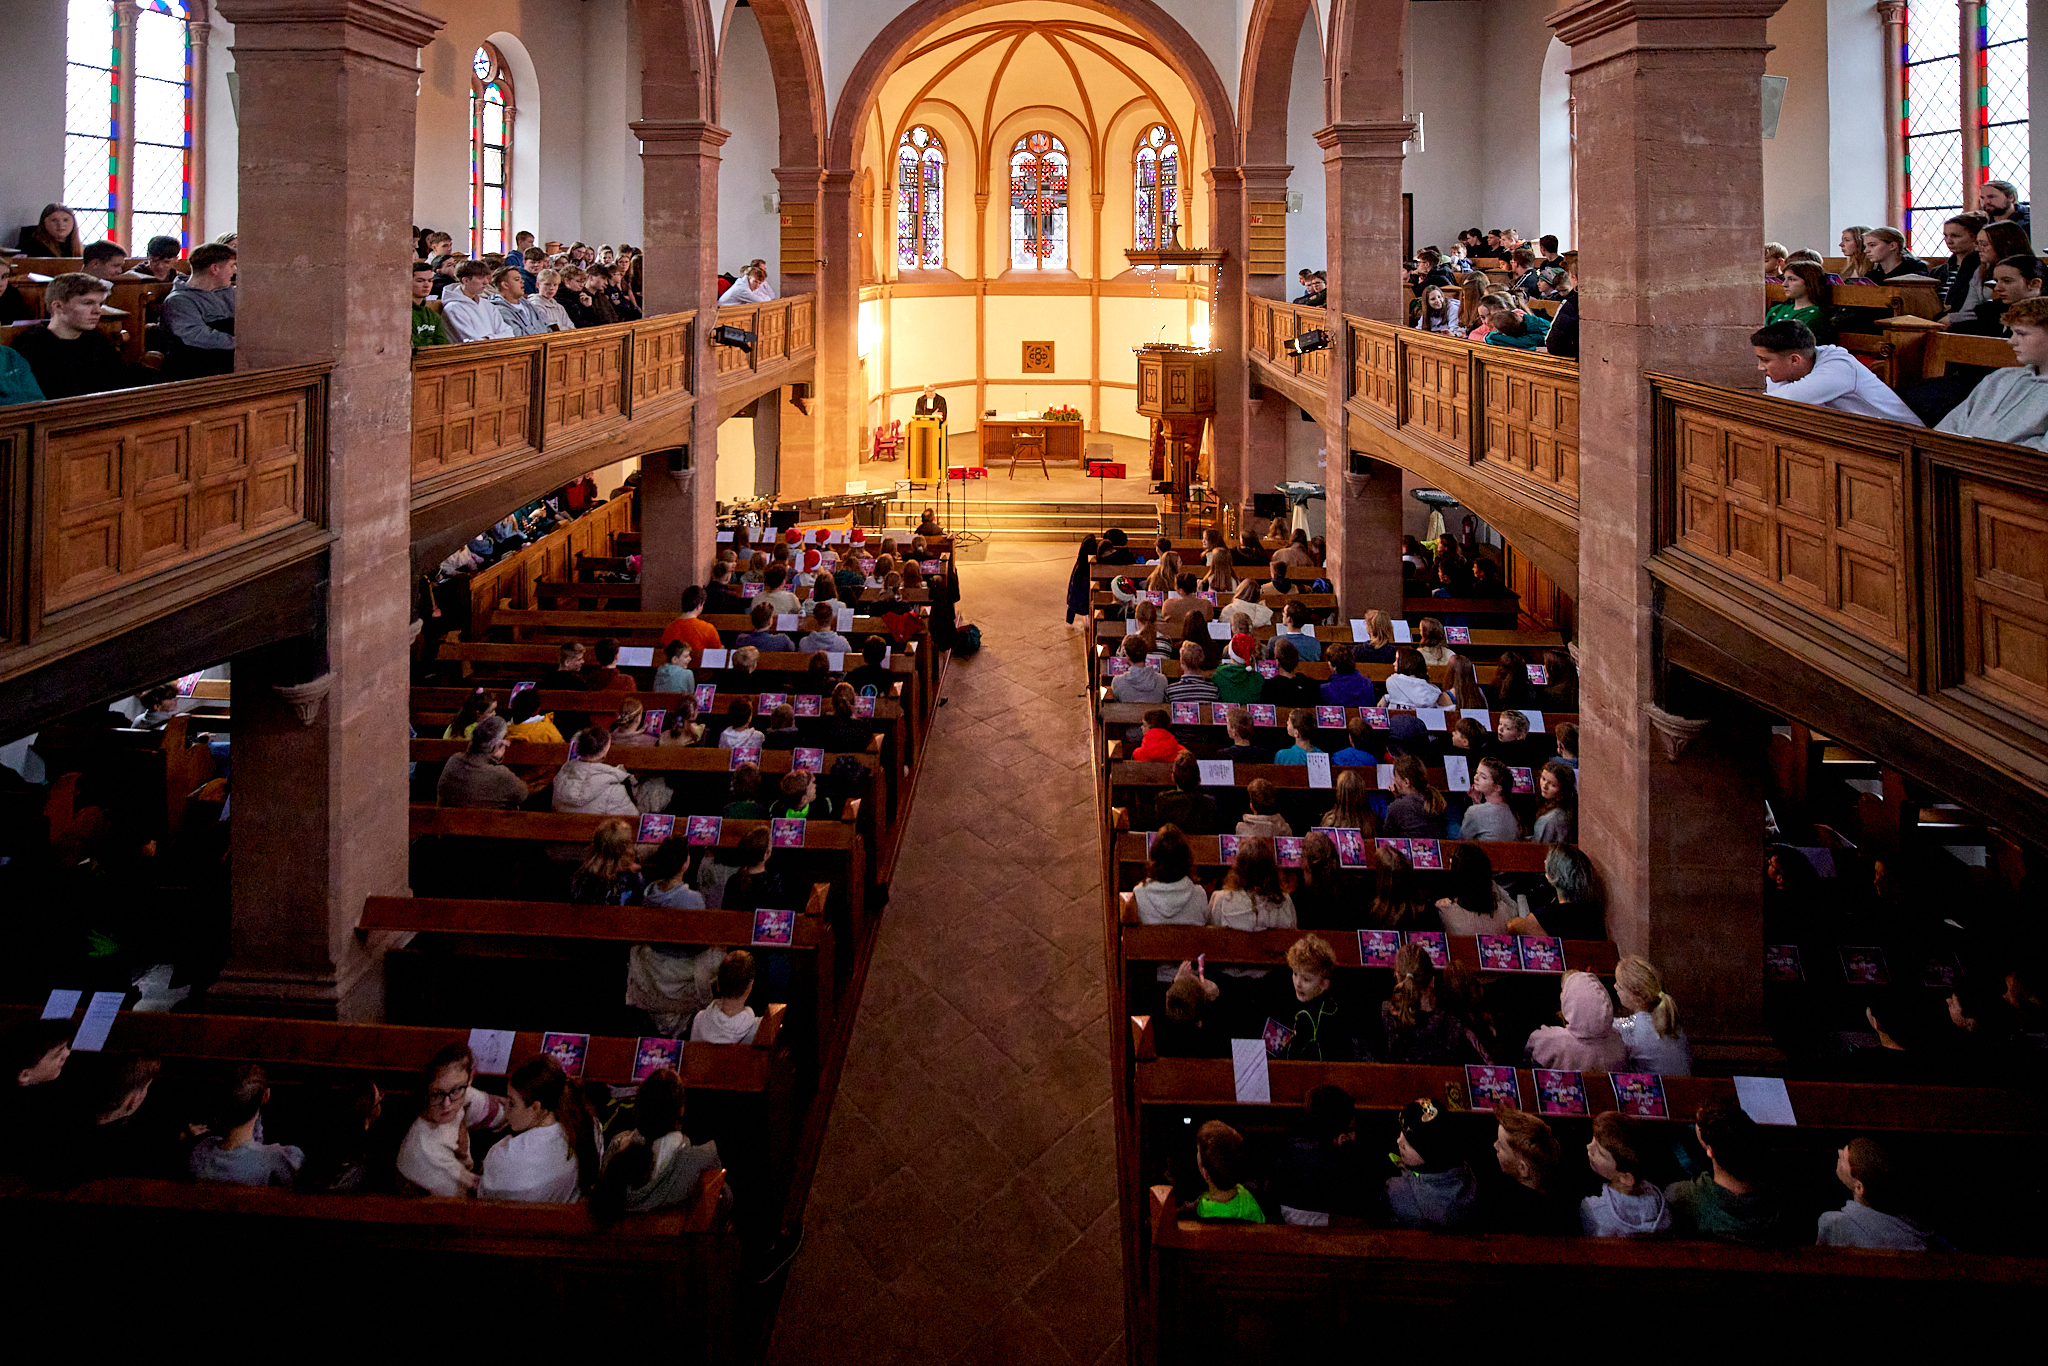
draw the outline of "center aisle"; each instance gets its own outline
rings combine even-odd
[[[963,617],[982,627],[983,652],[951,665],[935,721],[806,1213],[806,1237],[782,1297],[769,1360],[776,1363],[1114,1362],[1122,1358],[1123,1308],[1095,801],[1090,770],[1081,631],[1063,623],[1071,545],[991,545],[986,561],[963,563]]]

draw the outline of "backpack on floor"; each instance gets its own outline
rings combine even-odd
[[[981,633],[978,626],[970,624],[957,628],[952,649],[953,656],[963,658],[977,654],[981,647]]]

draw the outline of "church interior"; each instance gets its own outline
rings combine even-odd
[[[2048,1267],[2018,1234],[2048,1215],[2048,934],[2048,255],[2030,241],[2032,0],[13,0],[0,56],[0,879],[1,1207],[24,1249],[23,1299],[172,1328],[336,1309],[406,1317],[418,1294],[658,1330],[687,1363],[1244,1363],[1429,1344],[1512,1296],[1580,1306],[1729,1300],[1779,1336],[1878,1346],[1908,1328],[2019,1327]]]

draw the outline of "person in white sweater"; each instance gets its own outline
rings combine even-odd
[[[1584,1198],[1580,1205],[1581,1228],[1588,1237],[1640,1237],[1668,1230],[1673,1224],[1664,1193],[1655,1182],[1642,1179],[1643,1164],[1634,1141],[1638,1125],[1618,1111],[1607,1110],[1592,1119],[1592,1136],[1586,1148],[1589,1166],[1605,1183],[1598,1194]]]
[[[1677,1003],[1664,989],[1656,968],[1644,958],[1630,954],[1618,962],[1615,979],[1616,993],[1625,1014],[1613,1020],[1613,1029],[1621,1036],[1626,1052],[1627,1070],[1656,1073],[1661,1076],[1691,1076],[1690,1044],[1679,1025]]]
[[[582,1199],[585,1164],[595,1167],[595,1131],[579,1090],[555,1058],[543,1052],[528,1060],[508,1076],[507,1118],[512,1135],[493,1146],[486,1156],[475,1193],[481,1199],[545,1203],[576,1203]]]
[[[1760,370],[1766,378],[1766,394],[1787,400],[1832,408],[1848,413],[1891,420],[1917,427],[1925,425],[1898,394],[1850,352],[1839,346],[1817,344],[1812,332],[1803,323],[1788,319],[1767,325],[1750,336]]]
[[[504,1127],[508,1118],[502,1101],[473,1087],[475,1061],[470,1049],[461,1043],[439,1050],[423,1072],[424,1107],[404,1137],[396,1160],[399,1175],[431,1196],[460,1196],[475,1190],[478,1180],[470,1152],[469,1130],[478,1128],[493,1130]]]
[[[1239,840],[1235,861],[1221,888],[1210,898],[1207,917],[1209,925],[1242,930],[1297,929],[1296,913],[1290,896],[1284,891],[1272,842],[1264,838],[1252,837]]]
[[[692,1023],[690,1036],[693,1041],[717,1044],[743,1044],[752,1042],[760,1017],[746,1004],[754,986],[755,966],[753,956],[745,950],[734,950],[719,966],[716,983],[717,998],[697,1014]]]
[[[1185,838],[1178,827],[1169,823],[1155,835],[1149,854],[1147,876],[1134,890],[1133,899],[1140,924],[1152,925],[1176,925],[1199,926],[1207,923],[1208,896],[1200,884],[1191,879],[1193,856]],[[1162,980],[1172,980],[1169,972]]]
[[[2048,298],[2033,297],[2011,304],[2003,314],[2019,364],[1993,371],[1956,407],[1939,421],[1937,431],[2048,450],[2048,376],[2042,372],[2048,365]]]
[[[517,335],[497,307],[494,299],[489,298],[491,269],[484,261],[468,261],[458,269],[455,295],[444,295],[443,317],[458,342],[471,342],[508,338]]]

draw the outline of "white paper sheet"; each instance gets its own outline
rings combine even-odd
[[[1446,731],[1448,727],[1447,710],[1442,708],[1419,708],[1416,713],[1428,730],[1436,731]]]
[[[1785,1081],[1781,1078],[1736,1076],[1733,1080],[1739,1105],[1752,1120],[1761,1125],[1795,1126],[1797,1122],[1793,1111]]]
[[[1369,628],[1365,620],[1361,618],[1349,619],[1349,624],[1353,637],[1354,642],[1363,642],[1368,639],[1370,633]]]
[[[73,989],[52,989],[44,1007],[40,1018],[44,1020],[60,1019],[68,1020],[76,1011],[82,996],[82,991]]]
[[[1234,760],[1197,760],[1201,785],[1230,787],[1235,785]]]
[[[77,1051],[99,1051],[103,1049],[120,1008],[125,993],[118,991],[94,992],[83,1020],[74,1035],[71,1047]]]
[[[1139,634],[1143,629],[1144,623],[1134,618],[1128,618],[1123,623],[1125,636]]]
[[[1235,1088],[1235,1098],[1238,1103],[1271,1104],[1270,1081],[1266,1045],[1262,1038],[1231,1040]]]
[[[832,672],[844,672],[845,655],[843,652],[825,652],[828,664],[828,670]]]
[[[621,646],[618,651],[617,664],[624,667],[652,667],[654,663],[652,647],[639,647]]]
[[[799,616],[795,614],[778,614],[775,619],[775,629],[779,632],[791,632],[799,629]]]
[[[707,669],[729,668],[729,651],[723,648],[703,650],[700,667]]]
[[[1331,756],[1325,752],[1314,752],[1306,755],[1306,765],[1309,787],[1313,789],[1330,789],[1332,785]]]
[[[1393,764],[1381,763],[1376,767],[1376,785],[1379,790],[1391,790],[1394,773]]]
[[[1395,642],[1403,644],[1412,643],[1412,639],[1409,624],[1404,620],[1397,619],[1390,622]]]
[[[1456,792],[1468,791],[1471,785],[1468,758],[1460,755],[1447,755],[1444,760],[1447,789]]]
[[[1472,708],[1460,708],[1460,719],[1471,719],[1475,721],[1483,728],[1490,732],[1493,728],[1490,712],[1484,709]]]
[[[1210,621],[1207,625],[1209,637],[1216,640],[1229,640],[1232,634],[1230,624],[1225,621]]]
[[[840,604],[835,606],[835,629],[843,633],[852,629],[855,613],[854,608],[849,605]]]
[[[478,1075],[504,1075],[508,1073],[515,1035],[515,1031],[473,1028],[468,1039],[469,1046],[476,1059],[476,1071]]]

